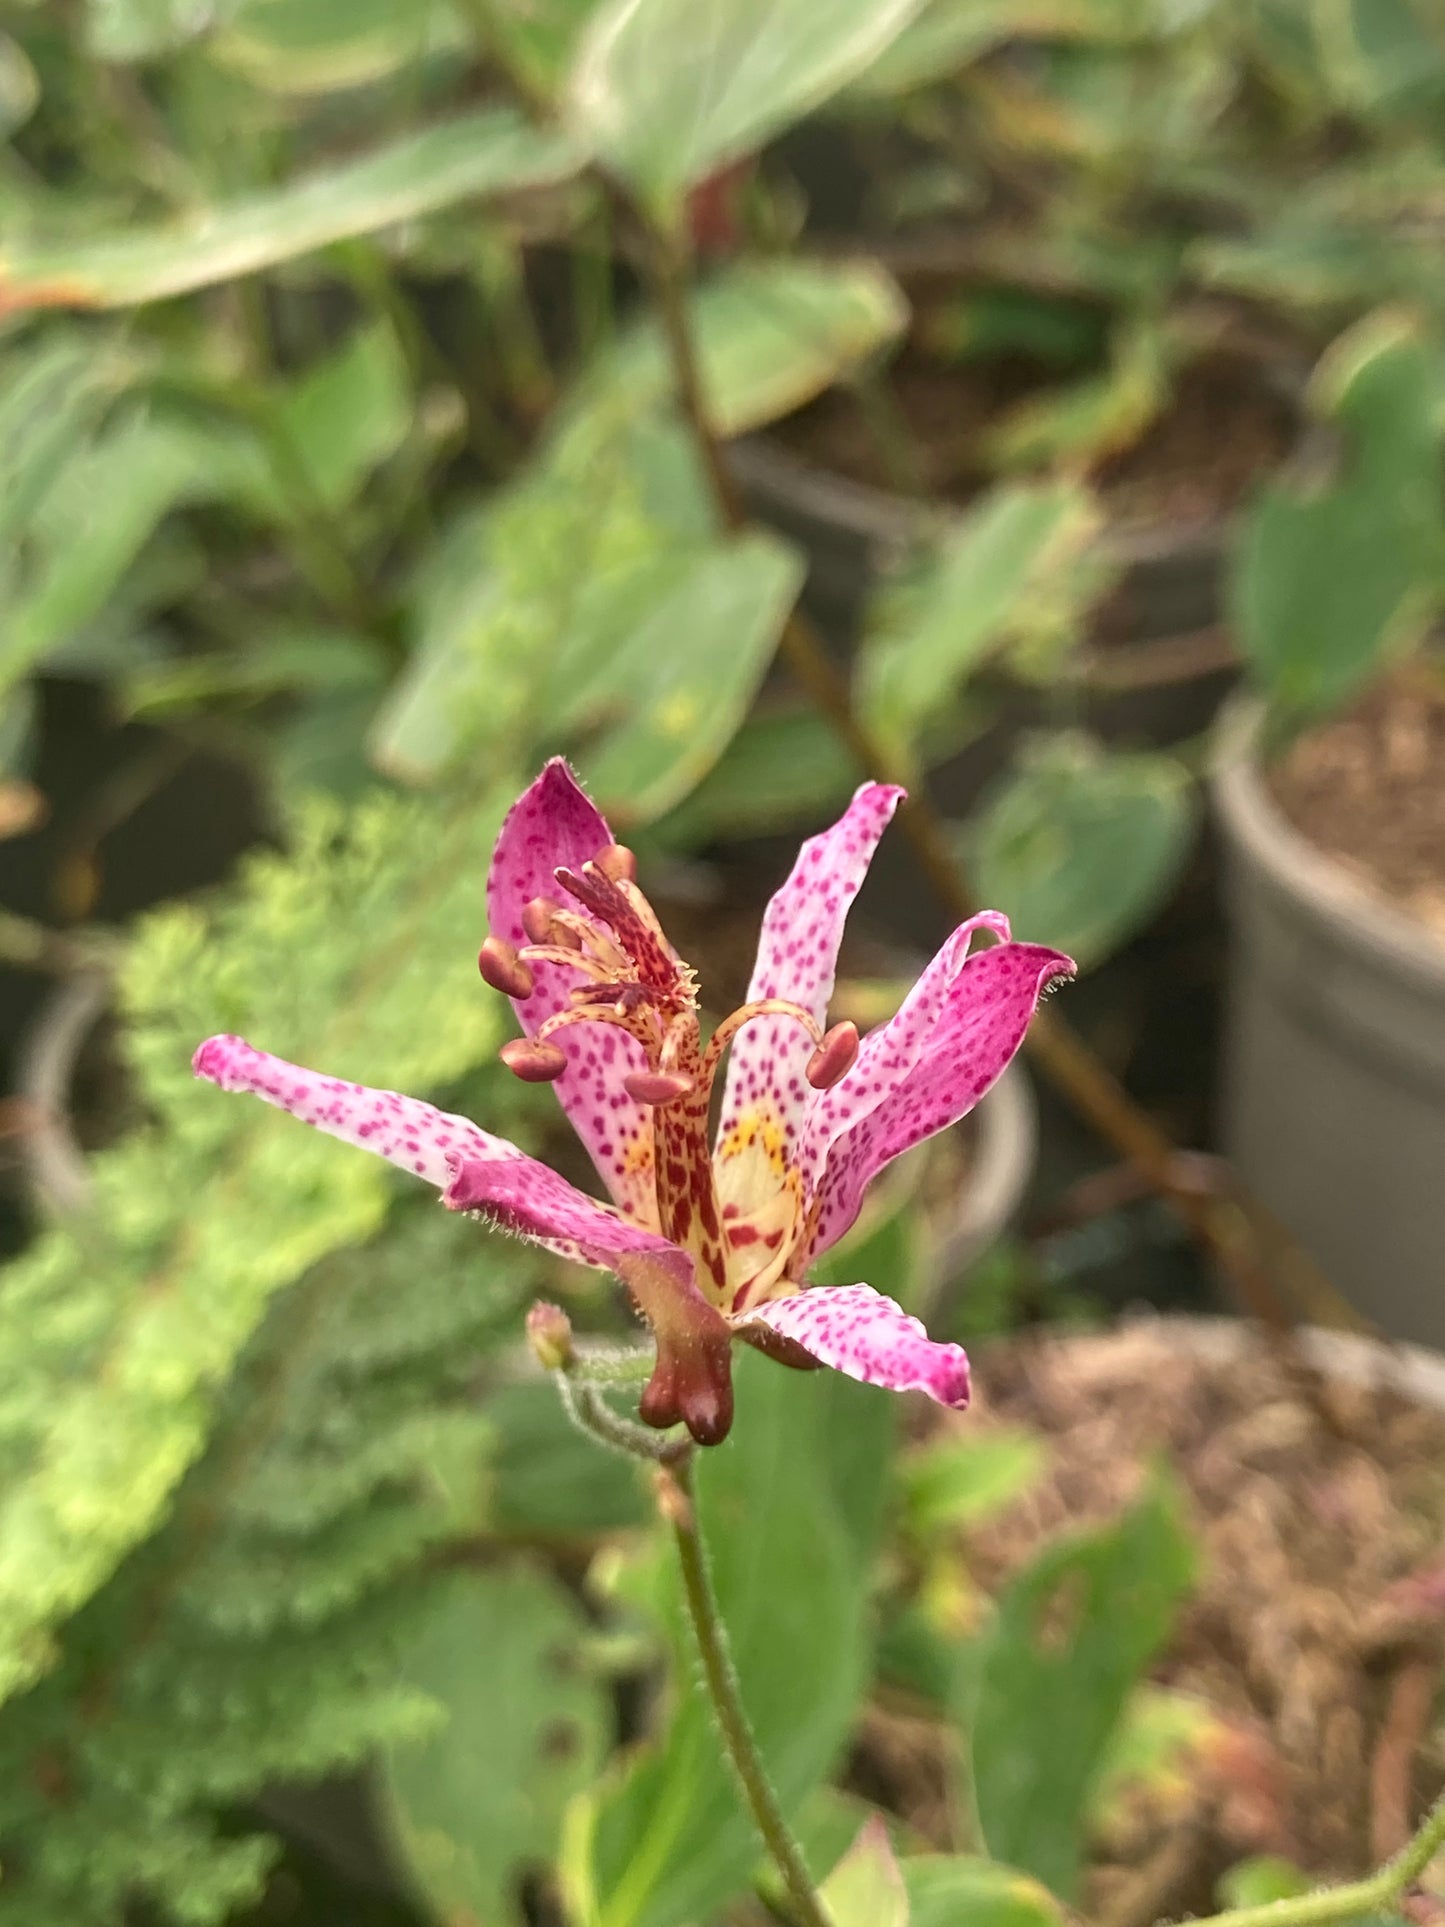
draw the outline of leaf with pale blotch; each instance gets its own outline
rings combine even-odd
[[[677,584],[662,594],[573,694],[557,721],[564,732],[590,714],[618,718],[578,754],[580,768],[600,806],[620,825],[650,819],[677,801],[708,771],[744,718],[769,664],[804,577],[802,558],[777,538],[756,531],[700,551]]]
[[[873,605],[858,672],[861,707],[897,758],[916,765],[928,735],[974,671],[1001,650],[1065,646],[1074,637],[1086,611],[1108,583],[1093,545],[1100,517],[1089,491],[1072,482],[1000,485],[950,528],[908,577],[884,592]]]
[[[208,49],[209,58],[242,74],[249,83],[276,94],[310,96],[373,84],[426,58],[457,50],[466,39],[465,15],[448,0],[239,0],[226,30],[215,35]]]
[[[1317,411],[1337,423],[1347,441],[1338,480],[1309,490],[1283,479],[1269,482],[1249,516],[1233,554],[1230,593],[1241,650],[1268,697],[1282,709],[1304,714],[1325,712],[1343,703],[1386,662],[1410,649],[1427,632],[1445,593],[1445,477],[1435,410],[1435,372],[1427,346],[1411,320],[1384,310],[1360,323],[1335,342],[1315,373],[1314,400]]]
[[[612,0],[593,20],[582,42],[570,89],[570,121],[666,221],[677,219],[687,190],[730,160],[759,147],[778,131],[816,108],[865,71],[918,11],[922,0]]]
[[[0,310],[34,307],[114,308],[138,305],[244,276],[315,251],[331,243],[388,228],[467,200],[555,183],[573,174],[585,158],[575,144],[562,135],[534,128],[512,108],[485,106],[288,182],[189,213],[181,220],[47,245],[0,250]]]
[[[977,890],[1034,940],[1059,946],[1085,967],[1097,962],[1142,928],[1167,898],[1191,849],[1197,813],[1192,775],[1180,761],[1162,753],[1112,751],[1080,734],[1064,733],[1025,742],[1014,770],[986,794],[962,839]]]

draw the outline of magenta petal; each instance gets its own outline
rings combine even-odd
[[[1074,970],[1071,959],[1043,946],[1006,942],[969,956],[952,973],[928,971],[895,1018],[866,1039],[857,1064],[809,1113],[804,1151],[805,1172],[820,1204],[809,1260],[829,1248],[855,1222],[868,1184],[895,1157],[966,1115],[1003,1072],[1021,1044],[1040,997],[1051,980]]]
[[[777,997],[803,1006],[822,1028],[834,986],[837,954],[848,910],[862,883],[877,844],[905,792],[899,787],[869,782],[861,786],[837,824],[804,842],[791,874],[773,896],[765,913],[748,1002]],[[719,1129],[719,1142],[748,1112],[760,1109],[781,1124],[789,1149],[810,1094],[802,1073],[814,1046],[800,1025],[790,1017],[766,1016],[747,1024],[732,1045]]]
[[[449,1209],[478,1212],[505,1230],[513,1231],[575,1261],[612,1271],[624,1254],[647,1253],[681,1291],[695,1290],[693,1260],[686,1251],[654,1232],[622,1219],[616,1212],[583,1193],[547,1165],[526,1157],[501,1158],[463,1153],[454,1160],[442,1199]]]
[[[487,902],[490,933],[517,947],[527,942],[521,915],[527,903],[538,896],[557,898],[579,914],[586,914],[559,890],[554,873],[559,866],[577,870],[613,842],[612,832],[563,759],[555,757],[507,814],[498,837],[488,881]],[[625,1032],[612,1025],[578,1023],[556,1040],[569,1059],[568,1068],[552,1086],[614,1200],[631,1218],[646,1219],[654,1213],[650,1114],[627,1095],[622,1082],[629,1073],[646,1069],[642,1048]],[[568,1005],[570,990],[585,981],[580,971],[543,961],[532,966],[535,984],[532,995],[514,1005],[517,1019],[529,1037],[549,1017]]]
[[[657,1364],[638,1408],[646,1421],[661,1427],[684,1421],[700,1444],[715,1444],[725,1437],[731,1423],[730,1330],[718,1311],[700,1294],[691,1255],[657,1234],[630,1223],[579,1191],[551,1169],[534,1161],[461,1157],[443,1201],[452,1209],[479,1212],[485,1219],[574,1260],[616,1273],[628,1286],[657,1341]]]
[[[523,1160],[523,1154],[507,1140],[492,1136],[465,1118],[440,1111],[414,1098],[326,1076],[257,1049],[238,1036],[220,1035],[208,1039],[196,1050],[192,1062],[195,1073],[225,1090],[249,1092],[330,1135],[371,1152],[443,1189],[450,1181],[450,1159],[459,1153],[494,1159]]]
[[[838,1288],[815,1287],[756,1306],[747,1315],[747,1324],[761,1324],[796,1344],[818,1361],[861,1381],[898,1391],[917,1390],[946,1406],[961,1410],[969,1403],[970,1379],[967,1356],[960,1345],[931,1341],[921,1323],[893,1301],[864,1283]]]

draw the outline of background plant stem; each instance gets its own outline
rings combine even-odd
[[[1242,1308],[1279,1336],[1294,1325],[1293,1299],[1318,1322],[1358,1326],[1359,1322],[1316,1266],[1244,1197],[1231,1173],[1224,1191],[1201,1192],[1190,1166],[1168,1136],[1066,1022],[1047,1009],[1037,1012],[1024,1045],[1050,1082],[1101,1137],[1134,1162],[1228,1279]],[[734,531],[745,526],[748,518],[708,415],[687,308],[688,264],[684,250],[654,229],[651,238],[652,283],[660,320],[671,356],[680,407],[695,440],[723,524]],[[794,676],[866,775],[896,782],[890,759],[852,706],[848,680],[803,614],[794,610],[783,631],[780,650]],[[897,818],[940,902],[961,921],[977,908],[941,822],[926,796],[915,789],[900,807]],[[1289,1298],[1278,1289],[1276,1274],[1286,1275],[1292,1288]]]

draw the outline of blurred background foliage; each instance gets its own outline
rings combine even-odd
[[[575,1440],[517,1359],[520,1307],[557,1269],[417,1203],[381,1169],[191,1083],[193,1043],[226,1028],[369,1083],[427,1092],[513,1136],[543,1132],[545,1108],[492,1066],[505,1021],[473,976],[486,860],[501,812],[547,754],[572,754],[605,811],[688,895],[697,863],[818,822],[859,778],[847,750],[772,661],[801,595],[898,767],[936,782],[978,890],[1031,936],[1102,962],[1165,904],[1190,858],[1207,723],[1241,666],[1287,728],[1330,711],[1423,639],[1440,605],[1445,31],[1418,0],[152,0],[9,1],[0,16],[0,820],[17,858],[7,957],[63,973],[44,1021],[83,1035],[110,1009],[80,1174],[41,1132],[20,1159],[40,1207],[13,1227],[0,1352],[0,1920],[31,1926],[258,1920],[574,1921],[644,1927],[717,1917],[757,1884],[756,1851],[675,1648],[675,1607],[632,1475]],[[961,1459],[921,1446],[892,1458],[883,1400],[746,1360],[735,1437],[699,1473],[741,1670],[770,1765],[821,1872],[852,1840],[864,1803],[829,1784],[880,1661],[960,1732],[959,1853],[906,1860],[914,1921],[1062,1922],[1107,1761],[1129,1731],[1156,1764],[1179,1737],[1131,1693],[1189,1579],[1188,1541],[1164,1484],[1112,1529],[1045,1555],[1131,1584],[1092,1599],[1105,1660],[1062,1686],[1026,1637],[1033,1572],[957,1640],[922,1580],[943,1527],[1026,1486],[1037,1442]],[[722,527],[648,280],[679,259],[707,417],[756,519]],[[102,845],[143,810],[159,855],[125,902],[109,891]],[[315,1811],[295,1788],[362,1766],[371,1822]],[[907,1298],[911,1236],[888,1227],[860,1272]],[[390,1853],[332,1900],[310,1866],[373,1850]],[[885,1516],[913,1577],[877,1588]],[[77,702],[89,732],[78,772],[56,758]],[[1033,1744],[1068,1758],[1046,1787],[1027,1777]],[[205,882],[125,929],[125,911]]]

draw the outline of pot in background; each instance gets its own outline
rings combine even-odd
[[[1224,1146],[1246,1184],[1299,1240],[1356,1307],[1391,1335],[1445,1348],[1445,944],[1418,919],[1369,892],[1289,824],[1266,791],[1257,759],[1258,712],[1241,707],[1225,718],[1212,794],[1225,845],[1231,941],[1223,1100]]]

